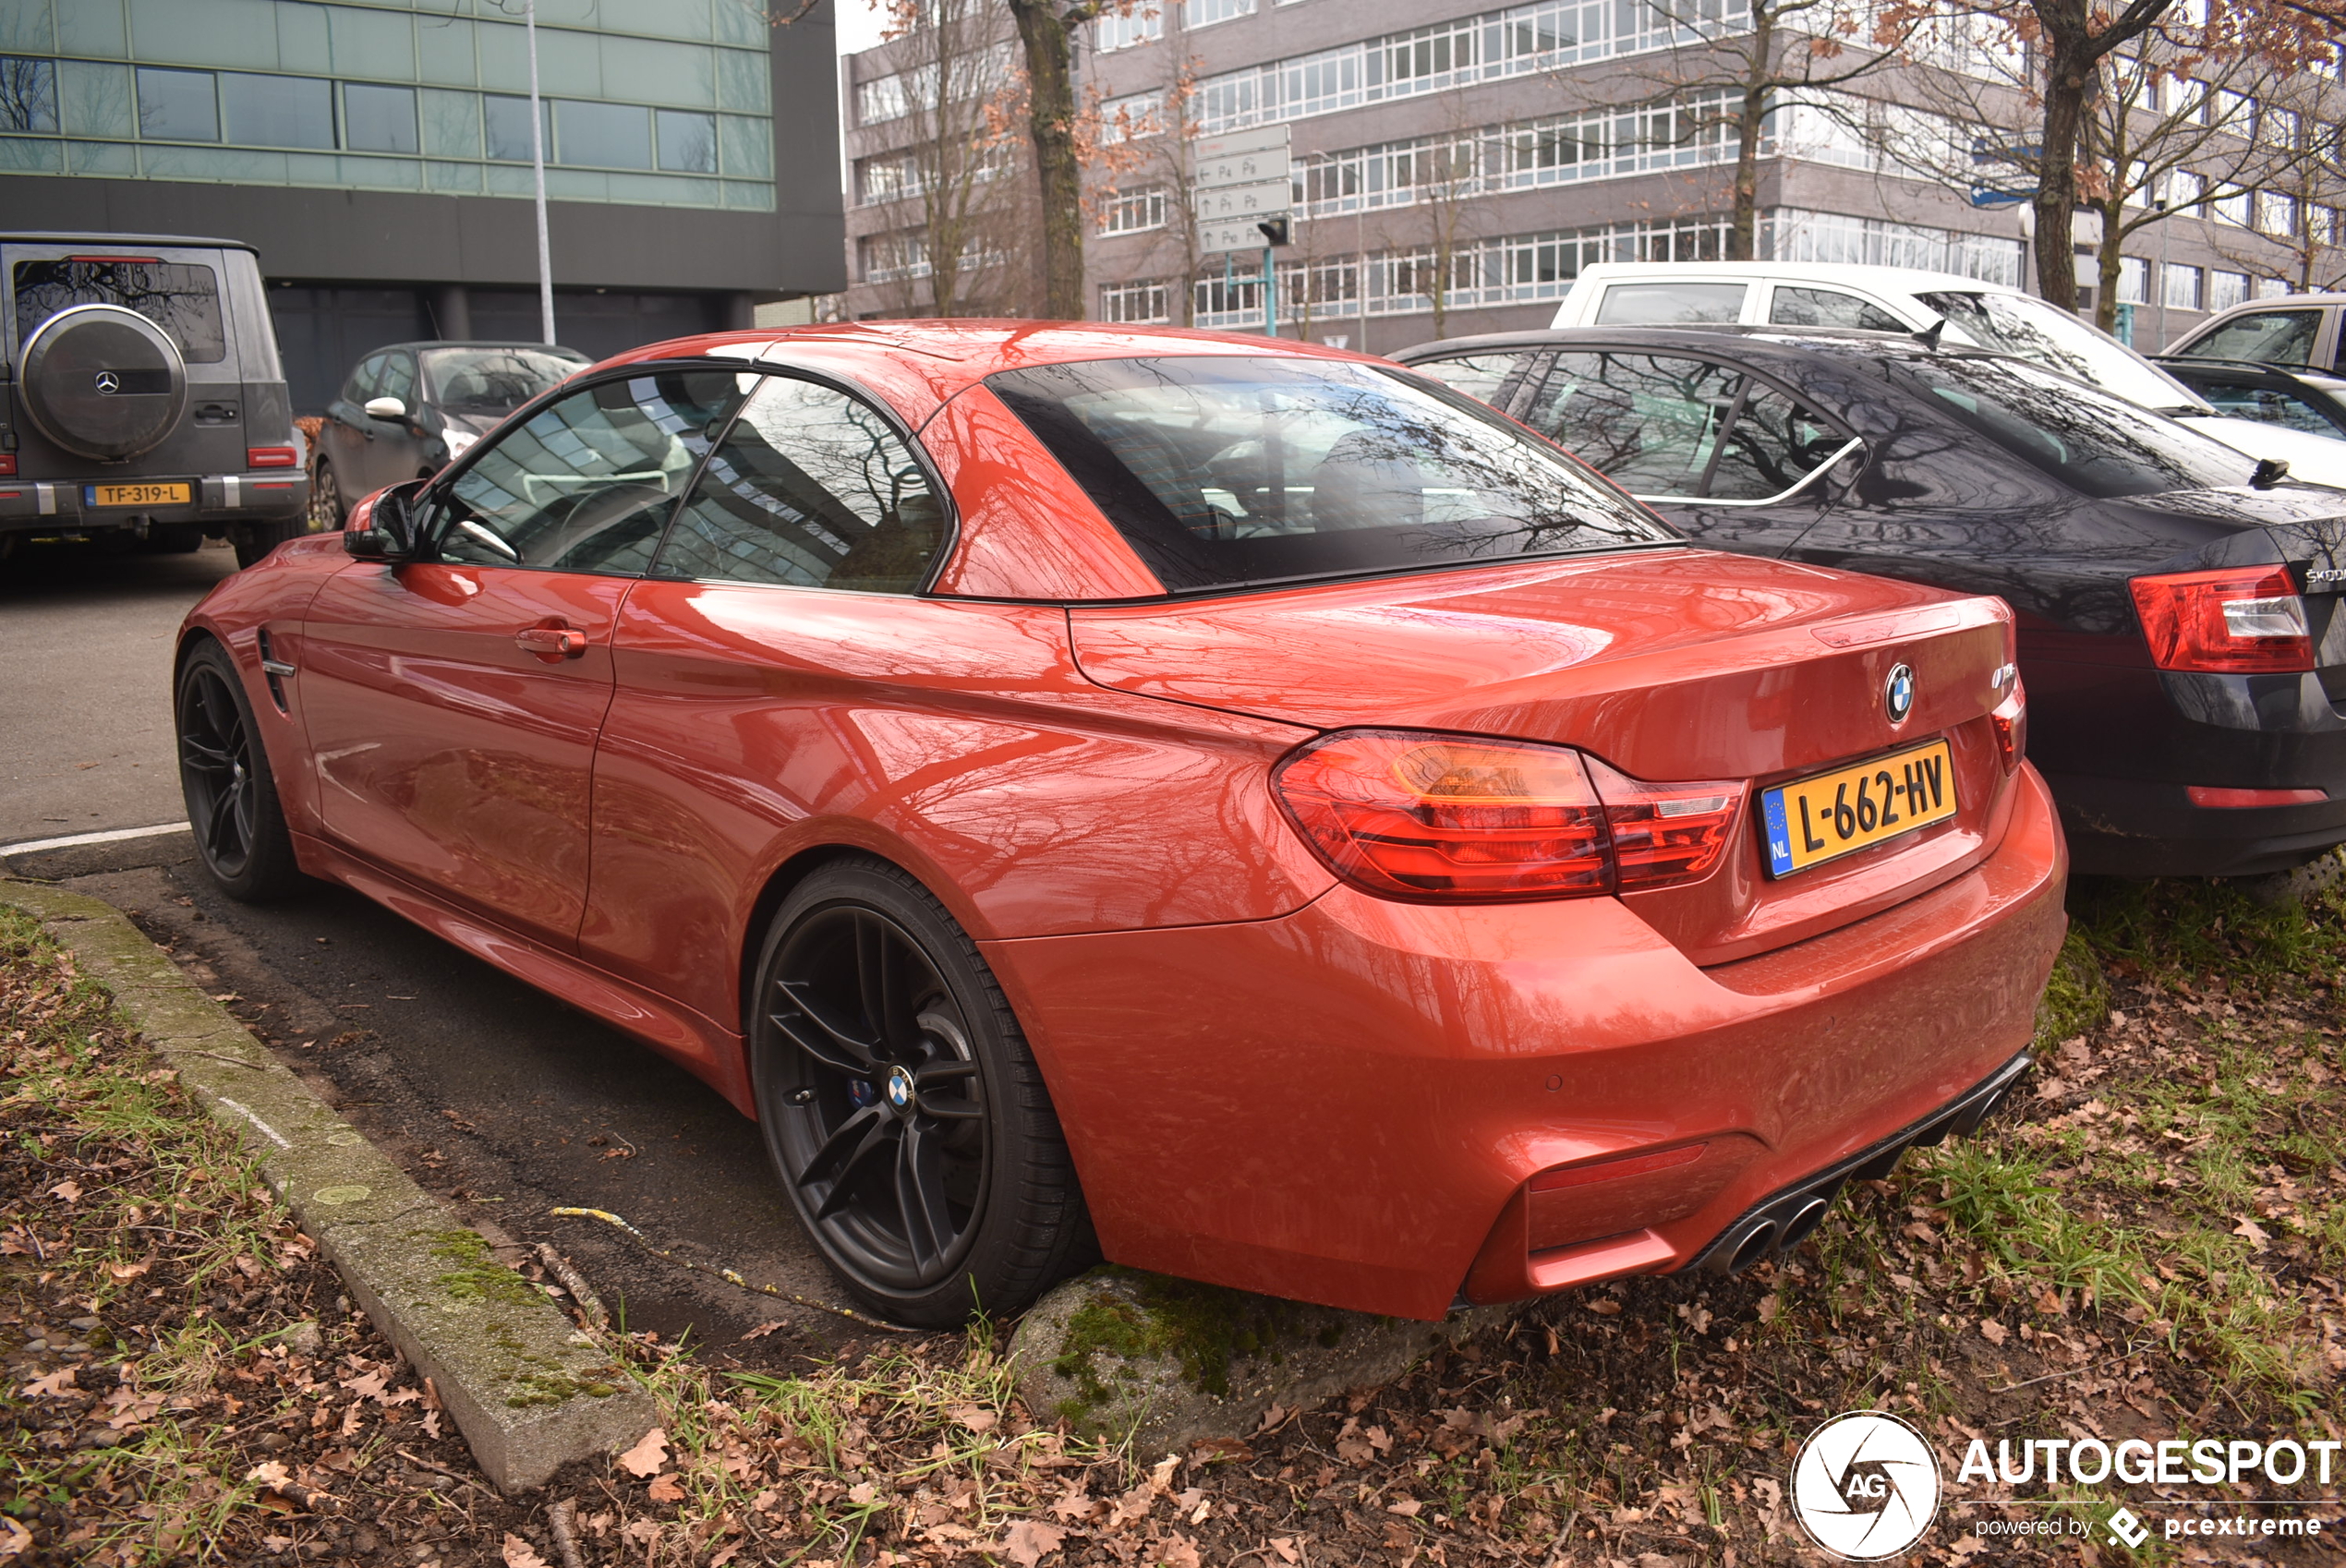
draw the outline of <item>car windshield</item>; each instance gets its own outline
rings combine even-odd
[[[1192,592],[1316,577],[1681,541],[1667,525],[1561,453],[1461,397],[1373,368],[1342,362],[1205,356],[1099,360],[997,373],[986,381],[1081,485],[1170,592]]]
[[[466,414],[506,414],[574,374],[589,363],[586,356],[567,350],[526,346],[442,348],[427,350],[421,355],[430,403],[445,411]]]
[[[2256,461],[2202,435],[2186,426],[2031,364],[2010,359],[1954,356],[1898,361],[1890,369],[1965,426],[2001,448],[2086,495],[2107,498],[2231,487],[2248,483]]]
[[[1916,297],[1943,317],[1961,337],[1976,344],[2033,360],[2100,388],[2140,407],[2172,413],[2207,413],[2207,404],[2186,387],[2115,340],[2065,311],[2028,296],[1950,290],[1921,293]]]

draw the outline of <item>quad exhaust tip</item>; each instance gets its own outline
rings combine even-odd
[[[1725,1231],[1695,1266],[1714,1274],[1736,1275],[1764,1260],[1790,1254],[1818,1229],[1844,1182],[1886,1179],[1910,1148],[1937,1146],[1950,1137],[1969,1137],[2006,1099],[2031,1062],[2023,1055],[2000,1072],[1991,1086],[1887,1148],[1767,1202]]]

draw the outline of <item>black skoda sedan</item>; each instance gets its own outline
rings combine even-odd
[[[2017,611],[2019,670],[2029,698],[2030,754],[2055,790],[2080,873],[2232,875],[2289,870],[2346,838],[2346,490],[2292,483],[2284,471],[2033,363],[1912,334],[1824,331],[1588,328],[1450,340],[1406,350],[1398,359],[1497,406],[1556,440],[1709,546],[2002,596]]]

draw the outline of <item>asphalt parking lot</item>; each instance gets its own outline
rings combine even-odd
[[[55,881],[121,907],[370,1137],[493,1234],[560,1247],[633,1327],[684,1333],[752,1361],[824,1346],[860,1330],[829,1309],[848,1303],[805,1240],[773,1178],[755,1127],[698,1080],[628,1038],[563,1007],[345,890],[329,887],[264,909],[237,905],[216,891],[184,831],[6,856],[9,873]],[[0,846],[181,820],[167,693],[172,634],[187,607],[226,573],[233,557],[212,549],[180,557],[17,559],[0,584],[0,655],[9,658]],[[609,1210],[698,1270],[662,1259],[601,1221],[550,1215],[557,1206]],[[781,1295],[744,1290],[707,1272],[721,1267]],[[785,1325],[744,1344],[753,1328]]]

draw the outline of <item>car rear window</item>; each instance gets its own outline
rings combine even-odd
[[[1238,356],[1094,360],[997,373],[986,381],[1088,493],[1169,592],[1194,592],[1311,578],[1682,541],[1661,520],[1604,485],[1564,454],[1457,394],[1362,365]]]
[[[72,306],[103,304],[124,307],[151,320],[172,339],[186,361],[212,364],[225,358],[225,335],[216,275],[210,266],[140,259],[66,258],[18,262],[13,278],[17,340],[20,347],[47,319]]]
[[[422,355],[424,371],[434,404],[451,412],[489,415],[508,413],[579,371],[590,363],[584,356],[559,350],[522,346],[427,348]]]
[[[1739,320],[1747,285],[1738,283],[1669,282],[1609,285],[1596,315],[1599,325],[1648,325],[1690,323],[1731,323]]]
[[[2186,426],[2029,363],[2001,358],[1951,356],[1898,361],[1891,370],[1976,433],[2084,494],[2110,498],[2240,486],[2249,481],[2256,461],[2199,434]]]

